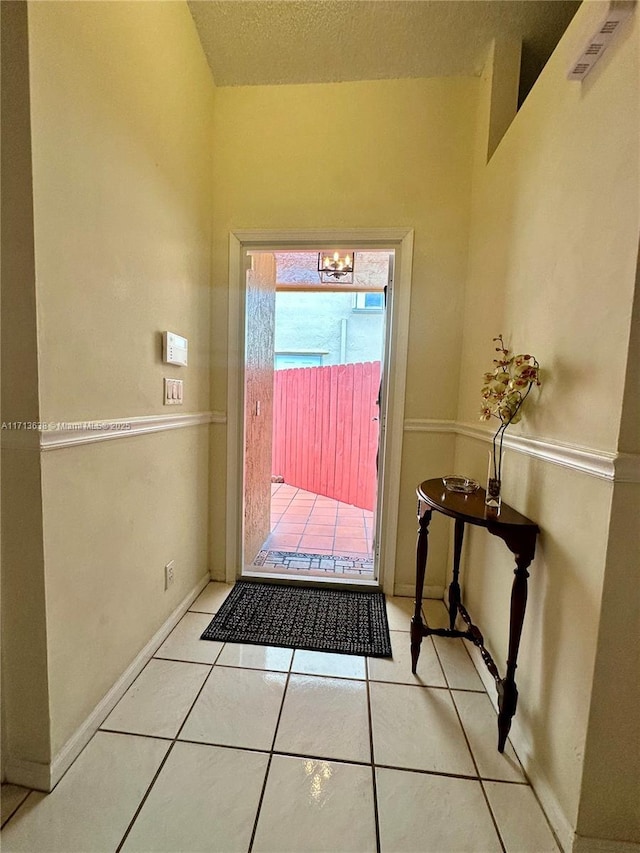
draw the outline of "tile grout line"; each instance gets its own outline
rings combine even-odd
[[[476,782],[480,781],[479,777],[470,775],[443,771],[429,770],[421,768],[400,766],[389,764],[374,764],[375,769],[382,769],[398,771],[404,773],[411,773],[421,775],[463,780]]]
[[[369,659],[366,655],[364,658],[365,666],[365,680],[367,697],[368,722],[369,730],[370,752],[374,818],[374,826],[376,841],[376,853],[380,853],[381,847],[377,785],[373,735],[373,719],[371,703],[369,671]]]
[[[208,666],[214,666],[225,669],[237,669],[242,670],[267,672],[275,674],[285,674],[289,670],[281,669],[274,669],[267,667],[260,667],[242,666],[238,664],[233,664],[217,663],[213,664],[209,662],[205,663],[188,660],[180,658],[156,658],[154,659],[189,664],[198,664]],[[210,641],[213,642],[222,642],[220,641]],[[216,656],[219,657],[221,652]],[[222,644],[226,646],[226,642]]]
[[[449,691],[461,724],[466,738],[466,731],[462,722],[462,719],[458,712],[457,705],[454,698],[454,693],[473,693],[487,696],[490,699],[488,692],[483,683],[483,690],[474,690],[470,688],[459,688],[451,686],[450,681],[434,640],[432,636],[433,647],[445,677]],[[516,753],[516,758],[521,771],[524,778],[523,782],[513,782],[513,780],[485,779],[488,781],[494,781],[518,784],[524,784],[532,787],[530,782],[519,758]],[[474,661],[470,654],[467,643],[463,642],[463,646],[474,669],[477,672]]]
[[[335,552],[335,543],[337,523],[337,512],[332,524],[333,530],[331,537],[332,540],[331,545],[332,557]],[[314,508],[317,504],[317,496],[313,503]],[[335,571],[335,563],[334,565],[334,570],[332,574],[337,574]],[[323,517],[321,516],[316,516],[317,520]],[[313,512],[313,507],[310,514],[310,519]],[[322,523],[318,520],[318,524]],[[305,529],[306,531],[306,524]]]
[[[464,780],[492,782],[517,787],[531,787],[524,781],[508,780],[490,777],[483,777],[465,774],[390,764],[375,763],[353,759],[336,758],[328,755],[320,755],[316,753],[300,753],[274,749],[273,751],[254,747],[247,747],[233,744],[194,740],[187,738],[178,738],[175,743],[187,743],[193,745],[234,751],[249,752],[264,755],[268,755],[305,759],[312,759],[362,767],[373,767],[377,769],[387,769],[406,773]],[[163,740],[172,744],[172,739],[152,735],[106,729],[101,731],[117,734],[126,737],[133,737],[156,740]],[[292,671],[291,675],[298,675]]]
[[[96,729],[87,742],[62,774],[50,791],[38,793],[43,793],[47,796],[54,792],[96,736],[101,731],[105,731],[109,733],[129,735],[133,733],[131,733],[108,729],[103,729],[101,724]],[[30,789],[27,795],[2,824],[1,829],[5,827],[9,822],[13,818],[26,802],[31,793],[38,792],[37,789]],[[144,665],[140,671],[133,680],[123,695],[124,696],[140,677],[154,657],[152,656]],[[113,709],[104,718],[103,723],[109,717]]]
[[[99,732],[103,730],[102,725],[111,714],[115,707],[115,705],[104,718],[102,722],[96,729],[93,734],[71,763],[66,769],[54,786],[47,794],[52,793],[62,781]],[[126,694],[133,686],[142,675],[154,658],[153,655],[147,661],[128,687],[123,695],[116,704],[117,705]],[[118,732],[114,730],[112,733],[121,734],[127,734],[122,732]]]
[[[552,837],[558,848],[558,853],[562,853],[563,849],[555,830],[551,824],[546,812],[542,805],[537,793],[529,781],[526,786],[530,788],[539,807],[543,817],[551,833]],[[488,781],[494,781],[493,779]]]
[[[516,754],[524,779],[521,783],[513,780],[497,779],[485,779],[484,782],[498,782],[505,785],[523,785],[530,789],[537,803],[554,840],[558,846],[558,850],[563,850],[554,829],[550,822],[546,812],[543,808],[537,793],[531,782],[527,773],[523,766],[517,753]],[[463,642],[462,646],[467,654],[472,666],[480,679],[480,673],[477,671],[475,663],[468,645]],[[488,696],[489,694],[486,688],[483,690],[461,690],[461,692],[476,693],[484,693]],[[482,789],[490,809],[492,817],[494,815],[483,783]],[[438,653],[436,648],[436,654]],[[445,672],[445,678],[447,677]]]
[[[163,741],[171,744],[174,739],[167,736],[154,735],[132,731],[124,731],[116,729],[106,728],[101,728],[99,732],[109,733],[133,737],[138,737],[147,739]]]
[[[437,659],[445,677],[447,687],[403,684],[398,682],[372,682],[369,670],[369,658],[364,655],[369,733],[371,756],[370,762],[361,762],[336,758],[325,759],[340,763],[370,767],[372,775],[374,814],[376,837],[376,850],[380,851],[379,817],[376,782],[376,767],[443,777],[466,779],[479,782],[503,851],[505,847],[498,824],[488,799],[484,783],[494,781],[503,784],[531,786],[527,778],[522,781],[482,778],[454,698],[454,692],[487,693],[487,691],[455,690],[451,686],[446,672],[434,643],[432,643]],[[376,765],[373,744],[373,731],[370,683],[385,683],[400,686],[417,686],[432,689],[446,689],[449,693],[474,765],[477,777],[389,765]],[[269,755],[250,842],[249,852],[253,845],[272,761],[274,755],[289,756],[293,758],[318,758],[314,756],[275,750],[275,744],[290,680],[293,671],[294,649],[286,673],[285,686],[270,750],[234,746],[230,744],[210,744],[204,741],[178,740],[194,707],[217,665],[224,668],[228,665],[217,663],[226,644],[222,643],[213,663],[205,663],[210,669],[173,739],[154,735],[148,735],[102,728],[96,731],[170,741],[169,746],[120,843],[116,849],[116,853],[122,849],[176,743],[182,742],[205,746],[239,750]],[[346,676],[311,673],[299,673],[305,676],[345,679],[361,683],[362,679]],[[2,825],[4,827],[22,807],[33,791],[29,791]],[[152,660],[173,660],[152,656],[129,686],[132,687]],[[199,661],[177,660],[180,663],[204,665]],[[253,671],[252,667],[229,666],[229,668]],[[547,814],[542,810],[545,820],[548,824]],[[278,674],[284,674],[284,670],[277,670]],[[553,839],[558,842],[551,828]],[[407,631],[397,631],[406,635]],[[272,671],[257,668],[264,672]]]
[[[490,816],[499,840],[503,853],[507,853],[506,846],[495,815],[492,808],[482,779],[480,779],[480,785],[483,797],[489,811]]]
[[[484,777],[465,774],[390,764],[384,764],[354,759],[347,759],[313,753],[302,753],[273,749],[263,749],[256,747],[247,747],[234,744],[223,743],[185,738],[177,738],[176,743],[187,743],[198,746],[211,747],[270,755],[296,758],[332,761],[342,764],[366,767],[372,766],[381,769],[388,769],[410,773],[448,778],[454,778],[472,781],[484,781],[519,787],[530,787],[526,781],[509,780],[491,777]],[[122,735],[126,737],[135,737],[172,742],[172,739],[154,735],[126,732],[108,729],[102,729],[101,731]],[[307,674],[291,672],[290,675],[305,675]]]
[[[527,773],[521,762],[519,757],[516,752],[516,756],[524,777],[524,782],[514,782],[510,779],[506,784],[523,784],[531,790],[539,806],[545,821],[551,832],[553,838],[557,845],[560,851],[562,848],[559,841],[546,813],[541,804],[536,791],[531,783]],[[466,652],[472,665],[477,672],[476,666],[467,644],[463,643]],[[486,779],[484,781],[497,782],[505,784],[505,780],[493,779]],[[485,796],[488,802],[488,797],[485,790],[484,785],[482,785]],[[486,688],[483,692],[488,696],[488,692]],[[489,805],[491,811],[493,817],[493,811]]]
[[[120,842],[116,848],[115,853],[120,853],[120,852],[130,833],[132,828],[140,813],[158,777],[162,771],[172,751],[175,744],[175,739],[170,744],[158,768],[144,794],[128,825]]]
[[[208,673],[183,719],[164,756],[155,774],[125,831],[125,832],[115,852],[119,853],[126,841],[160,774],[166,763],[172,751],[185,724],[201,694],[213,671],[215,663],[210,665],[210,672]],[[221,653],[225,644],[222,645],[216,656],[216,661]]]
[[[26,793],[22,799],[18,803],[7,817],[1,824],[0,829],[4,828],[13,817],[18,811],[26,802],[30,795],[35,792],[35,789],[28,789]],[[11,783],[2,783],[5,784],[13,784]]]
[[[495,816],[490,804],[483,782],[475,756],[471,747],[469,739],[456,703],[453,694],[453,690],[449,687],[449,695],[457,717],[474,766],[475,767],[483,798],[489,812],[490,817],[498,838],[502,853],[507,853],[504,841]],[[435,651],[446,679],[449,686],[449,680],[444,667],[440,659],[435,643],[432,644]]]
[[[277,750],[273,750],[273,756],[328,762],[332,762],[338,764],[368,768],[372,767],[371,762],[361,761],[354,759],[349,759],[337,758],[325,755],[319,755],[316,753],[299,753]]]
[[[248,853],[252,851],[266,789],[274,753],[274,749],[289,684],[291,675],[291,665],[292,667],[295,650],[292,655],[286,678],[283,694],[271,744],[265,775],[255,817],[249,844],[248,849]]]
[[[259,818],[268,780],[274,753],[269,752],[265,774],[261,790],[253,825],[248,847],[247,849],[247,853],[251,853],[253,846],[257,829]]]

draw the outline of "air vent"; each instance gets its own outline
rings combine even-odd
[[[567,76],[569,80],[583,80],[595,65],[615,36],[621,25],[632,13],[635,7],[635,0],[614,0],[610,4],[607,15],[585,47],[582,53],[570,70]]]

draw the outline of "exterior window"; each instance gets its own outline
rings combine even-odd
[[[322,353],[291,353],[281,352],[275,354],[275,370],[282,369],[299,368],[321,366],[323,357]]]
[[[381,292],[360,292],[355,294],[354,306],[354,310],[359,311],[380,311],[384,309],[384,294]]]

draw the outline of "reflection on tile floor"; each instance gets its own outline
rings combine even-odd
[[[231,587],[211,582],[158,651],[51,794],[31,792],[3,785],[3,853],[71,851],[241,851],[364,853],[397,851],[543,853],[559,849],[511,747],[502,756],[496,752],[496,717],[462,642],[451,639],[453,653],[441,653],[443,641],[424,638],[418,676],[411,676],[408,655],[411,600],[387,599],[393,642],[392,662],[352,656],[197,640],[204,615],[216,611]],[[430,601],[424,607],[433,626],[447,620],[443,603]]]
[[[334,574],[373,577],[373,551],[374,521],[372,512],[285,484],[272,484],[271,517],[271,533],[253,562],[257,571],[320,575]]]

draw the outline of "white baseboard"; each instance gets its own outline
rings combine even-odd
[[[218,569],[211,569],[210,577],[213,582],[227,583],[226,571],[224,567]],[[231,583],[235,582],[235,577]]]
[[[47,791],[51,790],[51,766],[48,764],[44,764],[32,761],[28,761],[8,758],[6,763],[5,776],[5,782],[36,790]]]
[[[563,851],[567,853],[572,850],[574,831],[559,802],[551,784],[547,777],[533,758],[534,750],[518,727],[516,716],[509,734],[509,740],[521,763]],[[467,643],[473,663],[493,705],[496,712],[498,712],[496,687],[494,679],[488,671],[482,659],[479,649],[471,643]]]
[[[553,830],[562,849],[567,852],[571,851],[574,837],[574,831],[569,820],[560,804],[550,781],[533,758],[533,747],[525,741],[514,721],[509,739],[524,768],[530,783]]]
[[[51,791],[93,736],[99,727],[150,659],[210,580],[210,573],[203,576],[175,609],[118,680],[102,699],[82,724],[68,740],[49,764],[9,759],[6,770],[7,782],[43,791]]]
[[[396,584],[394,588],[394,595],[398,597],[404,597],[415,598],[415,584]],[[442,600],[444,595],[444,587],[440,586],[425,586],[423,589],[423,599],[433,599]]]
[[[588,837],[576,835],[573,844],[572,853],[640,853],[640,843],[602,839]]]

